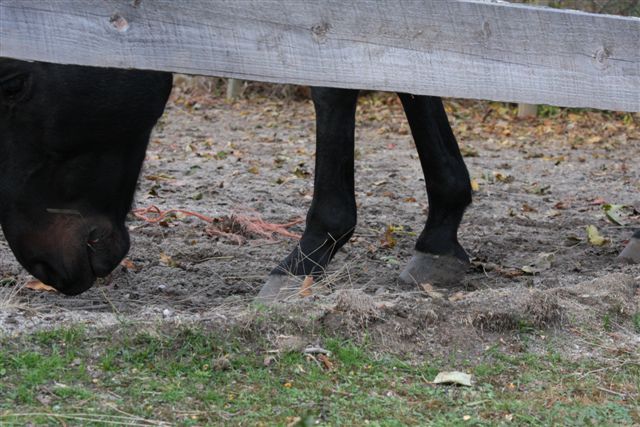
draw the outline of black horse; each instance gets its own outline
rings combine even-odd
[[[35,277],[69,295],[81,293],[91,287],[96,278],[108,275],[128,252],[129,238],[124,222],[130,208],[151,130],[162,113],[171,89],[172,76],[167,73],[46,64],[0,59],[0,222],[6,238],[18,261]],[[292,276],[320,276],[338,249],[353,235],[357,219],[354,189],[354,136],[357,89],[312,88],[312,97],[316,112],[317,148],[313,202],[307,215],[305,233],[294,249],[271,273],[258,296],[265,302],[285,295]],[[426,224],[416,243],[414,255],[401,273],[401,280],[411,283],[429,283],[446,286],[458,282],[469,265],[469,258],[457,239],[457,232],[465,209],[471,202],[470,179],[440,98],[399,94],[411,129],[424,173],[429,203],[429,212]],[[621,256],[640,263],[640,232],[636,233]]]

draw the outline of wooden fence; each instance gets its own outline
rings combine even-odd
[[[272,82],[395,91],[434,95],[632,111],[640,111],[640,19],[472,0],[56,0],[0,0],[0,57],[86,65],[149,69]]]

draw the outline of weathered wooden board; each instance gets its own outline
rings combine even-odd
[[[132,0],[0,0],[0,56],[63,63],[163,70],[186,73],[232,77],[241,79],[326,86],[374,89],[436,95],[634,111],[640,111],[640,19],[464,0]]]

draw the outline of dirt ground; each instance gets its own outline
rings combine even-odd
[[[492,343],[517,348],[521,331],[542,331],[535,340],[542,347],[553,337],[561,351],[578,356],[612,347],[636,350],[640,344],[638,325],[640,266],[615,263],[615,258],[640,222],[640,124],[638,115],[560,112],[557,117],[520,121],[502,104],[448,100],[447,107],[477,191],[460,229],[459,239],[473,259],[473,267],[458,288],[445,290],[425,286],[401,287],[397,278],[424,223],[428,207],[420,165],[399,104],[391,95],[369,94],[362,97],[358,113],[356,174],[359,224],[353,239],[336,257],[324,280],[311,289],[311,296],[273,310],[272,335],[321,325],[344,336],[358,338],[366,331],[381,347],[418,354],[476,354]],[[313,107],[309,101],[291,95],[284,99],[255,95],[232,103],[208,95],[203,88],[182,79],[182,88],[176,91],[152,139],[136,197],[135,208],[183,209],[216,218],[259,215],[270,223],[284,223],[303,218],[312,196],[314,139]],[[95,326],[112,325],[127,319],[133,325],[149,322],[192,322],[220,324],[256,317],[250,302],[271,270],[295,244],[295,240],[277,235],[271,240],[249,235],[239,244],[232,238],[216,235],[205,221],[179,214],[158,224],[130,217],[132,247],[126,262],[108,278],[77,298],[24,288],[29,277],[11,255],[5,240],[0,239],[0,333],[9,335],[80,322]],[[593,224],[608,241],[600,247],[589,242],[585,227]],[[617,212],[622,226],[605,218],[604,204],[626,205]],[[289,229],[301,234],[301,224]]]

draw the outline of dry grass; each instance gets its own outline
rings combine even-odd
[[[18,297],[18,293],[24,288],[24,284],[22,285],[17,285],[14,279],[4,279],[0,281],[0,311],[6,311],[12,309],[22,308],[26,308],[24,304],[20,300]]]

